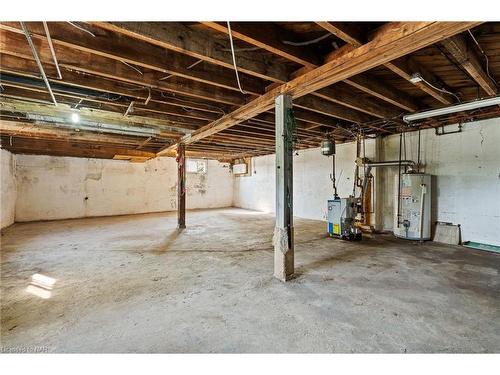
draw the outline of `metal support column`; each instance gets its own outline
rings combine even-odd
[[[293,147],[291,130],[293,125],[291,117],[292,103],[291,95],[282,94],[275,99],[275,132],[276,138],[275,142],[276,152],[276,223],[273,240],[274,248],[274,276],[283,281],[289,280],[293,276],[294,270],[294,241],[293,218]]]
[[[182,229],[186,227],[185,222],[186,191],[186,177],[185,144],[180,143],[177,148],[178,177],[178,190],[177,188],[178,200],[177,208],[178,216],[178,228]]]

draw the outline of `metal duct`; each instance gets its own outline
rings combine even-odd
[[[107,96],[107,100],[117,100],[121,97],[128,100],[131,98],[115,94],[77,87],[70,86],[59,83],[52,83],[51,87],[53,91],[69,94],[80,96],[89,97],[100,97]],[[24,85],[41,88],[45,87],[44,83],[38,79],[33,78],[29,77],[20,76],[4,73],[0,73],[0,81],[7,83],[17,84]]]

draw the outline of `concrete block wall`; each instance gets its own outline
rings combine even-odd
[[[300,151],[294,158],[294,215],[300,217],[319,220],[326,219],[326,201],[333,196],[333,189],[330,177],[332,170],[332,158],[322,155],[319,148]],[[268,212],[275,212],[275,154],[252,158],[251,175],[244,177],[235,177],[234,186],[234,206]],[[347,196],[352,194],[354,179],[354,171],[356,155],[356,143],[337,144],[336,151],[336,172],[338,192],[339,196]],[[375,140],[366,140],[366,157],[374,158],[375,152]]]
[[[176,210],[177,166],[174,158],[158,158],[141,163],[100,159],[23,155],[11,155],[15,161],[15,172],[17,183],[17,199],[12,200],[15,204],[15,221],[21,222],[25,221],[61,219],[168,211]],[[187,174],[187,209],[225,207],[232,206],[233,186],[233,177],[227,165],[209,160],[206,175]],[[4,181],[8,176],[2,169],[2,201],[9,187]],[[2,226],[4,210],[2,203]]]
[[[463,241],[467,240],[496,245],[500,245],[500,118],[464,124],[461,133],[437,136],[434,130],[430,129],[421,132],[421,158],[425,166],[425,172],[433,175],[433,221],[443,221],[461,225]],[[397,168],[384,170],[383,183],[384,228],[392,230],[394,177],[397,172]],[[385,159],[397,159],[399,152],[399,136],[393,135],[383,139],[383,147]],[[406,134],[407,158],[417,160],[418,131]],[[446,132],[458,129],[456,124],[445,128]]]
[[[15,206],[17,194],[15,174],[15,156],[8,151],[1,149],[0,152],[0,175],[1,179],[0,183],[1,187],[0,192],[0,210],[1,214],[0,219],[0,228],[6,227],[14,223],[15,217]]]
[[[431,129],[421,131],[421,159],[426,166],[424,171],[433,175],[433,221],[451,222],[462,226],[462,239],[479,242],[500,245],[500,118],[464,124],[462,133],[439,136]],[[331,183],[329,177],[331,170],[331,159],[321,155],[319,148],[299,152],[294,159],[294,215],[301,217],[322,220],[325,216],[327,199],[332,196]],[[274,183],[275,155],[253,158],[253,173],[247,177],[236,177],[234,184],[234,206],[274,213],[275,197]],[[381,209],[381,223],[377,223],[381,229],[392,230],[393,218],[394,175],[397,174],[397,168],[378,169],[380,186],[375,186],[380,202],[375,202]],[[337,145],[337,176],[339,180],[339,196],[348,196],[352,191],[352,182],[354,171],[355,143]],[[397,160],[399,155],[399,135],[382,138],[380,160]],[[406,133],[407,158],[417,160],[418,132]],[[375,160],[375,141],[368,141],[366,156]],[[457,125],[446,127],[446,131],[453,131]]]

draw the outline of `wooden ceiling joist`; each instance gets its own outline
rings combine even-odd
[[[160,81],[160,76],[154,72],[150,72],[141,76],[116,59],[117,51],[113,54],[100,52],[96,55],[89,55],[89,51],[96,51],[88,47],[82,48],[82,38],[90,39],[94,44],[93,48],[98,48],[92,36],[88,35],[76,40],[81,41],[77,46],[80,52],[85,51],[86,55],[75,54],[71,47],[76,45],[68,42],[60,42],[61,35],[57,34],[52,38],[57,47],[59,66],[72,70],[76,70],[94,75],[106,77],[108,79],[119,79],[125,82],[186,95],[190,95],[200,99],[215,101],[222,104],[241,105],[246,102],[240,94],[228,92],[226,88],[213,88],[197,81],[179,81],[181,78],[174,77],[166,81]],[[379,117],[383,117],[387,110],[369,101],[363,103],[353,95],[337,90],[321,94],[330,101]],[[21,56],[28,60],[32,58],[24,45],[23,36],[15,32],[15,27],[10,25],[2,25],[0,29],[0,43],[3,53],[15,56]],[[94,82],[94,88],[99,81],[91,76],[67,73],[64,78],[75,84],[88,87],[90,82]],[[52,63],[52,58],[44,36],[38,34],[38,40],[42,61],[50,67]],[[128,90],[120,90],[119,94],[134,95]],[[147,90],[135,92],[144,96]],[[331,112],[333,113],[338,106],[332,105]],[[234,75],[231,71],[230,78],[234,82]],[[356,113],[354,112],[352,116],[356,119]],[[322,107],[329,106],[323,103]],[[127,61],[132,61],[130,56]],[[9,69],[15,69],[15,65]],[[345,116],[337,118],[345,119]],[[140,58],[144,58],[141,54]]]
[[[392,61],[384,64],[385,67],[389,69],[402,78],[413,84],[442,103],[445,104],[450,104],[453,102],[448,95],[446,95],[423,82],[412,82],[411,79],[413,73],[419,73],[430,82],[435,82],[436,78],[426,71],[423,67],[419,66],[414,61],[401,62],[403,61],[397,62]],[[340,23],[324,22],[318,22],[319,25],[331,32],[349,44],[355,47],[358,47],[362,45],[362,35],[359,30],[355,25],[348,26]],[[350,84],[356,85],[355,81],[346,81]],[[410,69],[409,64],[411,64],[412,69]],[[393,97],[390,101],[394,99]]]
[[[478,22],[414,22],[412,23],[392,23],[376,34],[371,41],[342,56],[319,67],[285,84],[270,91],[242,107],[183,138],[181,142],[193,143],[267,110],[273,106],[275,97],[280,94],[287,93],[297,98],[353,76],[427,46],[466,30],[479,24]]]
[[[231,28],[232,36],[252,45],[263,49],[294,62],[304,65],[305,68],[310,69],[317,68],[320,64],[320,59],[310,57],[314,54],[305,47],[298,48],[284,43],[278,36],[283,34],[283,30],[277,30],[275,26],[271,31],[265,24],[259,23],[235,23]],[[394,116],[394,111],[391,115],[390,109],[387,109],[375,101],[368,98],[360,99],[347,90],[334,86],[313,93],[313,95],[364,113],[381,118]],[[226,24],[211,22],[203,22],[203,24],[225,34],[230,33]],[[285,81],[275,82],[278,83],[284,83]]]
[[[58,155],[111,158],[141,162],[155,155],[175,156],[175,142],[186,142],[188,156],[228,160],[237,157],[274,153],[275,130],[274,98],[283,92],[293,95],[298,140],[297,149],[316,147],[327,132],[340,142],[350,140],[359,130],[368,135],[382,135],[397,132],[399,118],[404,113],[464,100],[472,100],[481,95],[479,89],[488,95],[496,95],[500,65],[495,57],[500,40],[497,29],[487,24],[472,30],[472,36],[462,32],[480,23],[400,22],[387,23],[353,22],[282,23],[276,22],[231,22],[239,78],[245,93],[241,93],[237,83],[230,49],[227,22],[180,23],[170,22],[87,22],[85,26],[92,35],[65,22],[54,22],[48,24],[62,79],[58,73],[42,22],[26,23],[59,106],[50,105],[50,96],[19,23],[3,21],[0,25],[1,94],[0,133],[3,147],[16,152]],[[464,121],[495,116],[499,111],[475,111],[418,123],[420,127],[433,127],[459,119]],[[70,115],[77,107],[82,121],[81,129],[71,123]],[[97,131],[98,124],[116,127],[121,134]],[[413,73],[419,73],[426,81],[411,83]],[[147,157],[134,153],[127,154],[127,150],[147,152]],[[133,101],[133,111],[123,116]],[[307,45],[293,45],[304,40]]]
[[[477,55],[463,35],[457,35],[442,41],[442,43],[456,60],[474,80],[476,82],[477,82],[487,95],[496,95],[498,91],[494,81],[490,78],[484,69]]]
[[[219,45],[205,33],[197,31],[179,23],[171,22],[166,23],[156,22],[91,22],[90,24],[97,26],[103,29],[131,37],[174,51],[188,55],[192,57],[228,68],[233,70],[233,65],[231,52],[225,50],[224,46]],[[287,81],[289,73],[285,66],[258,54],[247,54],[244,56],[240,56],[238,60],[238,67],[241,72],[257,77],[268,80],[277,82]]]
[[[256,47],[263,49],[296,63],[313,68],[317,67],[321,62],[319,58],[314,54],[308,51],[307,49],[292,45],[283,43],[282,39],[285,32],[277,26],[271,23],[255,22],[231,22],[230,25],[233,38],[236,38]],[[227,23],[215,22],[203,22],[201,23],[213,29],[226,34],[228,33]]]
[[[140,76],[139,70],[147,69],[161,73],[160,79],[170,75],[240,92],[229,69],[221,69],[216,65],[207,64],[201,68],[193,64],[197,61],[183,54],[174,52],[166,53],[164,49],[157,46],[141,42],[136,39],[110,32],[94,37],[87,33],[82,32],[65,23],[49,23],[52,41],[56,49],[58,56],[69,57],[75,56],[75,52],[96,55],[120,62],[124,71],[133,76]],[[33,37],[40,49],[49,52],[46,47],[47,37],[41,24],[35,22],[27,24]],[[261,94],[264,87],[255,80],[242,74],[241,79],[249,93]],[[22,34],[20,26],[15,23],[1,23],[0,28],[7,31]],[[122,62],[135,66],[138,70],[135,70]]]

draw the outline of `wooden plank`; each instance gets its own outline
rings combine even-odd
[[[210,116],[219,115],[228,109],[225,105],[219,103],[215,104],[211,104],[192,98],[184,98],[177,95],[174,97],[164,97],[155,89],[150,91],[143,85],[138,86],[138,82],[130,82],[114,81],[109,78],[91,74],[84,74],[75,69],[69,70],[65,70],[64,81],[60,81],[55,78],[57,73],[55,67],[49,63],[44,61],[44,68],[50,81],[77,87],[85,88],[137,99],[137,102],[145,102],[151,92],[151,98],[149,104],[156,103],[163,104],[180,108],[187,108],[206,113]],[[31,78],[39,78],[37,71],[37,67],[34,61],[25,59],[17,56],[0,53],[0,71]],[[218,93],[214,91],[215,97]]]
[[[211,37],[206,33],[194,30],[182,24],[173,22],[91,22],[91,24],[107,30],[115,32],[135,38],[167,49],[186,54],[199,59],[231,69],[233,69],[231,52],[224,50],[225,46],[217,45]],[[247,53],[238,57],[238,68],[241,72],[271,81],[287,81],[289,73],[284,65],[258,54],[251,54]]]
[[[98,35],[94,37],[63,22],[50,23],[51,36],[59,61],[61,57],[65,58],[74,56],[76,51],[82,54],[90,54],[114,60],[119,61],[124,71],[133,76],[140,76],[139,72],[122,63],[124,62],[131,64],[140,70],[148,69],[163,73],[159,77],[165,77],[170,75],[240,92],[239,91],[232,71],[212,64],[193,65],[196,60],[183,54],[170,51],[166,54],[164,48],[139,41],[130,37],[101,30],[106,35]],[[33,38],[37,40],[38,49],[46,53],[50,53],[47,43],[47,38],[41,23],[31,22],[28,25]],[[259,94],[263,93],[263,86],[253,77],[241,74],[241,82],[249,93]],[[22,34],[19,23],[0,23],[0,29],[14,33]],[[25,48],[26,42],[19,44]]]
[[[338,105],[336,106],[328,101],[316,99],[309,95],[294,100],[294,106],[297,107],[310,110],[324,115],[331,116],[350,122],[360,123],[368,121],[373,120],[373,118],[364,114],[358,112],[352,111],[344,107]]]
[[[186,227],[186,219],[185,221],[186,213],[186,164],[185,145],[181,143],[177,149],[177,166],[178,172],[177,195],[177,212],[178,222],[177,226],[180,230]]]
[[[377,80],[372,78],[365,74],[360,74],[345,80],[346,83],[366,93],[379,98],[404,110],[411,112],[417,111],[419,108],[418,102],[410,96],[400,91],[393,87],[387,86],[386,84],[382,84]]]
[[[442,43],[445,47],[457,61],[469,74],[475,82],[477,82],[487,95],[494,95],[498,92],[494,81],[488,76],[481,63],[478,57],[463,35],[457,35],[450,38],[443,40]]]
[[[127,145],[134,148],[142,141],[143,137],[122,136],[106,134],[101,134],[84,131],[77,131],[54,127],[54,125],[48,124],[36,124],[27,122],[15,121],[9,121],[0,119],[0,134],[5,135],[31,137],[38,137],[54,139],[65,139],[70,138],[78,142],[78,140],[97,143],[109,143]]]
[[[283,93],[288,93],[297,98],[385,63],[473,27],[479,24],[479,22],[412,22],[404,23],[396,22],[387,26],[369,42],[344,55],[289,82],[268,92],[260,97],[187,136],[182,140],[189,144],[228,128],[235,124],[248,119],[271,108],[275,97]]]
[[[59,67],[114,79],[143,86],[181,94],[188,96],[231,105],[240,105],[246,102],[245,97],[241,94],[223,87],[214,87],[211,83],[188,80],[177,77],[173,77],[167,80],[159,80],[166,75],[156,71],[148,71],[141,75],[120,61],[106,56],[86,53],[66,47],[57,46]],[[19,57],[29,60],[33,59],[22,35],[0,29],[0,49],[2,53]],[[44,66],[53,64],[53,62],[47,42],[41,38],[37,38],[34,34],[33,39]]]
[[[315,22],[320,26],[334,35],[340,39],[353,46],[358,47],[363,44],[363,33],[360,27],[353,23],[349,24],[336,22],[331,22],[324,21],[320,22]]]
[[[359,47],[362,43],[362,34],[354,27],[348,27],[339,23],[322,22],[318,22],[318,24],[349,44],[355,47]],[[404,79],[410,82],[411,74],[417,72],[424,72],[423,68],[416,65],[416,63],[412,62],[415,71],[411,71],[407,68],[407,64],[399,62],[389,62],[383,65]],[[411,82],[416,86],[442,103],[447,104],[451,104],[452,102],[448,96],[432,88],[423,82]],[[437,81],[432,75],[426,72],[420,74],[425,74],[427,79],[431,82]],[[393,94],[392,96],[386,97],[391,102],[395,99]],[[349,81],[346,83],[356,83],[353,81]],[[360,86],[364,88],[364,84]],[[417,109],[413,109],[414,112]]]
[[[313,68],[317,67],[320,63],[319,58],[309,51],[307,49],[283,43],[283,39],[286,31],[271,23],[263,22],[230,22],[233,39],[234,37],[259,48],[263,49],[294,62],[306,66]],[[203,24],[217,31],[228,34],[227,23],[215,22],[200,22]]]
[[[161,127],[161,131],[176,131],[178,128],[174,125],[173,127],[171,121],[132,115],[126,117],[120,114],[114,112],[92,109],[83,108],[78,111],[81,120],[93,122],[101,122],[110,124],[136,126],[137,125],[156,126]],[[48,116],[59,117],[65,119],[70,119],[74,109],[65,104],[61,104],[56,107],[45,104],[33,103],[0,97],[0,110],[6,111],[35,114],[42,116]]]
[[[5,148],[9,150],[26,151],[32,151],[36,153],[45,151],[46,152],[58,151],[60,152],[81,151],[88,155],[102,156],[103,155],[111,155],[111,157],[117,154],[121,155],[125,155],[133,157],[144,157],[153,158],[156,154],[151,152],[132,150],[116,147],[110,147],[106,145],[99,144],[83,143],[76,140],[47,140],[13,137],[12,143],[3,136],[2,137],[2,148]]]
[[[141,76],[135,72],[131,73],[128,67],[120,63],[101,56],[85,56],[75,55],[73,51],[58,46],[58,59],[61,67],[101,76],[111,79],[118,79],[129,83],[138,84],[157,89],[176,92],[186,95],[191,95],[201,99],[212,100],[225,104],[240,105],[246,101],[236,94],[220,88],[209,88],[198,82],[177,82],[173,79],[166,81],[158,81],[159,76],[150,74]],[[121,95],[136,96],[140,94],[143,98],[147,90],[137,91],[124,89],[118,90],[119,86],[114,85],[112,81],[100,81],[97,77],[79,74],[74,72],[67,72],[63,77],[67,82],[77,86],[97,88],[104,91],[117,93]],[[10,53],[16,56],[30,57],[21,44],[22,40],[16,40],[16,34],[0,29],[0,45],[5,53]],[[342,97],[338,96],[329,100],[371,113],[375,113],[380,118],[380,113],[384,113],[384,109],[374,110],[374,104],[370,105],[369,100],[366,104],[344,93]],[[48,48],[42,48],[41,57],[45,65],[51,66],[52,60]],[[8,66],[9,69],[14,70],[15,66]],[[38,40],[41,44],[45,43],[42,39]],[[356,118],[356,112],[351,115]],[[347,118],[343,116],[338,118]]]
[[[233,37],[292,61],[305,65],[306,69],[310,70],[319,66],[319,59],[311,57],[314,55],[305,47],[297,48],[286,48],[291,47],[281,42],[281,38],[280,31],[273,28],[264,23],[246,23],[236,23],[232,29],[232,33]],[[362,99],[353,94],[348,91],[338,87],[329,87],[312,94],[313,95],[370,115],[381,118],[386,118],[396,116],[396,112],[382,106],[378,103],[368,98]],[[227,25],[215,22],[201,22],[204,24],[222,33],[228,34],[228,30]],[[335,58],[348,51],[344,49],[341,51],[336,51],[329,56],[330,59]],[[272,84],[267,89],[272,89]],[[276,81],[274,85],[280,85]],[[356,116],[355,112],[352,116]]]
[[[411,78],[414,73],[419,73],[427,81],[437,87],[443,85],[437,82],[437,78],[420,65],[417,64],[412,60],[408,58],[401,58],[385,64],[385,66],[393,72],[414,85],[431,96],[438,101],[444,104],[451,104],[454,102],[451,95],[435,89],[424,82],[411,82]]]

